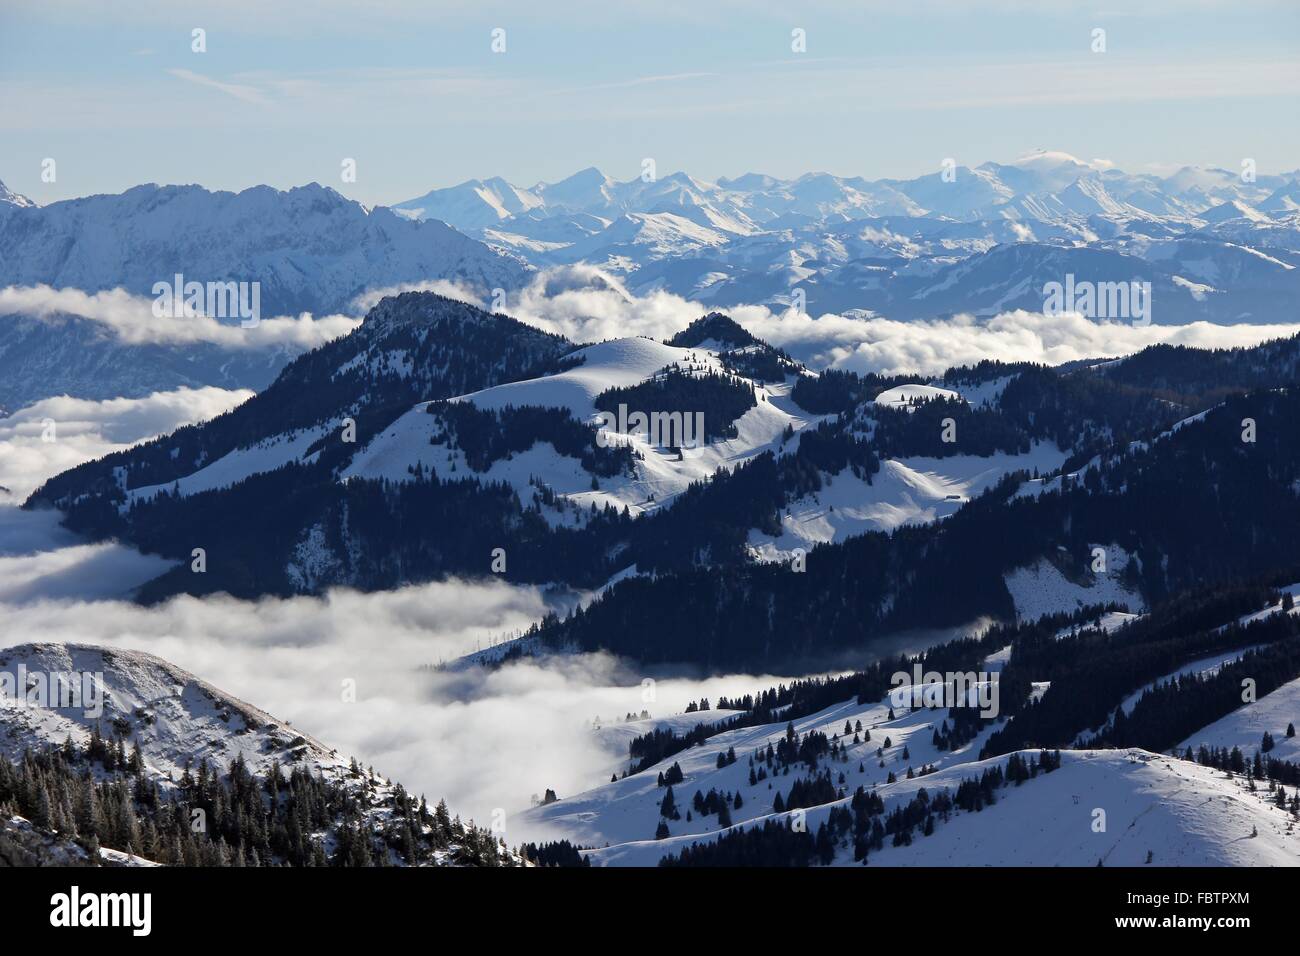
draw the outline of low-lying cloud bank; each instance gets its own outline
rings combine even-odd
[[[72,316],[101,323],[127,345],[157,344],[161,345],[210,344],[233,350],[252,350],[282,345],[304,350],[314,348],[351,331],[361,322],[358,318],[342,315],[314,317],[310,314],[262,318],[254,327],[246,328],[205,316],[154,315],[154,299],[118,289],[89,293],[73,288],[56,289],[44,284],[30,287],[11,286],[0,289],[0,318],[22,316],[45,320],[62,316]]]
[[[338,590],[322,598],[265,599],[254,603],[227,598],[178,598],[152,609],[116,599],[165,570],[168,563],[114,543],[85,544],[61,527],[53,511],[22,512],[15,505],[43,480],[68,467],[231,408],[252,394],[211,388],[159,393],[144,399],[98,402],[64,398],[47,399],[0,421],[0,482],[15,493],[0,496],[0,647],[38,641],[78,642],[149,651],[272,713],[430,797],[446,797],[455,811],[487,822],[495,809],[507,810],[507,839],[513,843],[538,836],[509,828],[514,813],[548,787],[568,795],[602,782],[625,755],[608,751],[587,728],[591,721],[648,709],[657,717],[681,711],[690,700],[767,687],[776,677],[658,681],[654,702],[643,699],[642,676],[606,655],[585,655],[543,665],[529,660],[494,671],[443,672],[429,668],[528,627],[550,609],[541,591],[499,583],[443,582],[372,594]],[[46,418],[55,421],[55,441],[41,441]],[[344,681],[355,681],[355,701],[344,697]]]
[[[641,675],[605,655],[584,655],[542,664],[526,661],[491,671],[446,672],[427,669],[538,620],[548,608],[540,591],[497,582],[473,583],[450,581],[373,594],[337,590],[322,598],[269,599],[253,602],[182,597],[150,610],[122,602],[65,600],[0,606],[5,625],[0,646],[37,641],[84,642],[151,652],[272,713],[428,797],[445,796],[453,810],[486,822],[497,808],[507,811],[507,841],[514,843],[537,835],[509,828],[512,815],[549,787],[566,796],[601,783],[627,756],[607,750],[587,728],[598,717],[607,721],[647,709],[657,718],[682,711],[690,700],[758,689],[780,679],[766,676],[656,681],[653,702],[644,700]],[[355,685],[355,701],[344,691]]]
[[[1052,315],[1015,310],[982,321],[968,315],[929,321],[900,321],[881,317],[827,313],[815,318],[792,310],[777,313],[765,306],[747,305],[720,307],[661,291],[634,296],[614,276],[588,265],[551,268],[538,274],[527,287],[504,295],[500,303],[486,302],[469,291],[443,283],[425,288],[504,313],[582,344],[638,334],[664,341],[709,311],[724,311],[754,335],[786,351],[812,369],[832,367],[887,374],[937,375],[949,368],[988,359],[1009,362],[1027,361],[1053,365],[1082,359],[1120,357],[1162,342],[1210,349],[1249,346],[1300,332],[1300,324],[1238,325],[1224,326],[1201,322],[1180,326],[1136,326],[1130,323],[1097,321],[1076,313]],[[386,293],[423,287],[411,286],[382,291]]]
[[[948,368],[987,359],[1058,364],[1080,359],[1119,357],[1160,342],[1207,348],[1247,346],[1300,332],[1300,324],[1223,326],[1199,321],[1182,327],[1095,321],[1079,314],[1048,315],[1017,310],[981,321],[965,314],[942,320],[900,321],[881,317],[827,313],[815,318],[792,310],[777,312],[759,304],[720,308],[753,334],[783,349],[813,369],[832,367],[889,374],[937,375]],[[386,296],[408,291],[429,291],[504,313],[582,344],[637,334],[665,340],[716,306],[661,291],[635,296],[613,275],[590,265],[573,265],[540,271],[528,286],[488,301],[455,281],[437,280],[372,289],[357,297],[350,307],[363,314]],[[210,343],[235,350],[282,345],[311,349],[354,329],[361,319],[343,315],[268,318],[249,330],[203,317],[158,318],[152,314],[152,300],[120,290],[92,293],[38,286],[0,289],[0,313],[46,317],[72,315],[103,323],[126,343]]]
[[[75,466],[192,423],[218,416],[252,397],[253,391],[205,387],[176,389],[136,399],[121,398],[99,401],[59,396],[36,402],[0,420],[0,485],[8,489],[9,499],[21,501],[45,480]],[[6,500],[5,492],[0,492],[0,502]]]

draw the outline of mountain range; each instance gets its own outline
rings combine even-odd
[[[230,193],[157,185],[41,207],[0,186],[0,289],[12,303],[103,292],[92,308],[134,308],[174,272],[205,281],[262,281],[265,313],[343,313],[342,333],[247,349],[217,337],[180,343],[125,337],[116,318],[16,305],[0,317],[0,403],[22,404],[56,389],[107,397],[184,384],[256,387],[237,408],[50,476],[26,501],[83,538],[160,557],[165,571],[123,597],[138,604],[368,593],[435,581],[518,584],[546,594],[551,614],[427,672],[457,682],[564,667],[580,654],[656,677],[794,674],[673,713],[634,713],[591,730],[609,764],[511,819],[533,842],[514,849],[273,716],[152,655],[89,645],[30,643],[0,649],[0,672],[103,674],[104,713],[57,705],[0,707],[0,862],[119,865],[1184,865],[1294,865],[1300,788],[1294,720],[1300,716],[1300,335],[1227,350],[1164,345],[1057,365],[988,359],[930,374],[810,367],[734,319],[730,304],[823,310],[915,320],[1043,307],[1046,282],[1150,282],[1153,323],[1293,321],[1300,217],[1296,174],[1247,179],[1224,169],[1137,175],[1048,153],[906,180],[748,175],[706,183],[681,174],[619,184],[595,170],[528,188],[481,180],[373,210],[320,186]],[[452,282],[486,302],[575,261],[599,266],[637,296],[667,289],[700,304],[694,318],[665,333],[580,341],[427,287]]]
[[[368,208],[316,183],[285,191],[260,186],[237,193],[210,191],[198,186],[139,186],[118,195],[97,195],[40,206],[0,186],[0,288],[46,289],[47,307],[0,304],[0,356],[7,370],[0,388],[0,412],[61,393],[86,398],[140,397],[164,389],[210,385],[232,388],[263,388],[292,357],[314,344],[283,340],[248,345],[238,342],[152,340],[149,330],[155,282],[173,283],[175,274],[200,283],[258,282],[261,318],[361,314],[365,309],[356,299],[371,290],[445,280],[489,296],[494,288],[515,289],[526,283],[531,270],[514,257],[502,256],[440,222],[414,222],[385,208]],[[56,289],[92,294],[119,289],[141,298],[139,303],[118,305],[119,323],[134,326],[136,336],[124,336],[109,323],[81,314],[54,295]],[[218,321],[238,327],[240,316],[217,316]]]
[[[458,284],[481,300],[521,288],[547,269],[583,262],[617,278],[631,296],[669,291],[710,309],[749,305],[909,320],[968,314],[981,318],[1011,310],[1046,311],[1048,283],[1150,283],[1144,314],[1091,317],[1167,325],[1201,322],[1293,323],[1300,284],[1300,186],[1295,173],[1247,178],[1227,170],[1185,167],[1167,175],[1132,174],[1050,151],[1009,163],[958,166],[909,180],[870,180],[813,173],[789,180],[754,173],[709,183],[679,172],[658,179],[617,182],[592,168],[556,183],[517,187],[499,178],[470,181],[387,207],[366,207],[316,183],[284,191],[261,186],[233,193],[188,186],[149,185],[41,206],[0,184],[0,288],[25,292],[0,304],[0,349],[10,371],[0,386],[0,411],[59,394],[101,399],[187,386],[263,388],[289,360],[318,341],[282,340],[252,347],[229,341],[150,341],[148,301],[159,281],[258,282],[262,315],[359,316],[383,291],[442,282]],[[140,298],[123,321],[139,330],[133,338],[55,293],[100,294],[119,289]]]
[[[499,178],[472,180],[393,205],[396,212],[418,219],[438,219],[539,266],[585,261],[616,272],[635,294],[664,289],[716,308],[752,303],[788,307],[800,289],[809,314],[863,310],[904,320],[965,312],[980,316],[1016,308],[1043,310],[1043,285],[1070,272],[1093,281],[1150,281],[1156,289],[1155,323],[1180,324],[1196,320],[1278,322],[1294,318],[1299,191],[1297,173],[1251,177],[1227,170],[1185,167],[1167,175],[1126,173],[1107,164],[1083,162],[1063,153],[1042,151],[1008,164],[956,165],[909,180],[871,180],[815,172],[789,180],[753,173],[709,183],[680,172],[657,179],[617,182],[591,167],[553,184],[518,187]]]

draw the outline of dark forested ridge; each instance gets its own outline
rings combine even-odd
[[[66,741],[62,747],[24,752],[16,762],[0,755],[0,817],[18,815],[84,850],[97,863],[100,847],[132,854],[157,863],[176,866],[331,866],[346,867],[447,864],[479,866],[513,865],[516,861],[494,835],[452,818],[444,802],[432,809],[398,785],[387,785],[354,763],[349,781],[329,780],[302,767],[274,768],[264,777],[253,776],[239,757],[224,774],[201,762],[172,786],[162,787],[147,774],[138,747],[128,751],[122,738],[106,739],[95,733],[85,748]]]
[[[1103,460],[1081,476],[1033,496],[1016,497],[1021,482],[1014,476],[939,524],[864,535],[810,551],[804,573],[784,564],[703,567],[621,582],[603,598],[565,620],[546,623],[538,632],[545,643],[591,649],[604,648],[654,662],[687,661],[722,670],[822,659],[890,632],[913,628],[954,626],[985,616],[1008,618],[1013,609],[1002,575],[1045,555],[1063,555],[1072,574],[1086,575],[1094,542],[1114,542],[1135,558],[1120,575],[1154,602],[1194,588],[1257,577],[1279,568],[1300,567],[1300,499],[1295,490],[1300,482],[1300,393],[1293,389],[1235,396],[1170,435]],[[1256,441],[1240,440],[1244,418],[1257,421]]]
[[[233,450],[281,433],[339,422],[350,415],[357,423],[356,443],[327,443],[338,457],[351,452],[417,402],[453,396],[561,368],[561,357],[574,347],[568,341],[501,315],[489,314],[464,303],[429,293],[405,293],[382,300],[353,332],[298,357],[285,368],[271,386],[242,405],[210,421],[184,427],[167,436],[74,468],[48,481],[32,498],[37,503],[58,503],[71,495],[96,494],[119,502],[127,489],[168,483],[189,473],[197,463],[214,461]],[[395,365],[390,355],[403,352],[410,364]]]
[[[1128,359],[1065,369],[988,362],[948,371],[940,383],[997,386],[997,400],[977,405],[943,399],[890,408],[873,402],[881,390],[917,379],[831,371],[813,377],[720,313],[709,314],[669,341],[679,346],[722,345],[725,373],[671,368],[643,383],[603,393],[601,408],[628,404],[666,412],[704,411],[709,439],[725,438],[755,398],[752,380],[785,378],[800,409],[824,417],[728,472],[723,470],[640,517],[595,504],[558,523],[543,514],[555,495],[539,481],[529,501],[482,471],[545,440],[590,473],[592,486],[637,466],[632,452],[596,443],[594,429],[558,409],[512,408],[489,412],[444,399],[491,385],[554,372],[573,362],[570,343],[507,318],[427,293],[384,299],[355,332],[295,360],[270,389],[225,416],[66,472],[47,483],[28,503],[61,508],[69,527],[95,538],[115,537],[184,564],[141,589],[141,599],[225,591],[241,596],[314,592],[340,584],[371,590],[457,575],[594,589],[633,564],[644,576],[625,580],[584,612],[540,628],[540,645],[609,649],[650,662],[691,662],[711,669],[808,663],[858,648],[889,631],[961,625],[984,615],[1005,620],[1013,610],[1003,575],[1047,556],[1070,577],[1084,577],[1093,545],[1115,545],[1131,556],[1123,582],[1153,602],[1201,583],[1225,583],[1300,563],[1297,541],[1300,419],[1295,380],[1300,337],[1240,350],[1149,349]],[[1013,475],[939,523],[870,533],[812,550],[801,567],[754,564],[750,533],[780,534],[782,509],[846,473],[870,485],[887,457],[1016,454],[1047,440],[1069,453],[1063,476],[1027,484],[1030,475]],[[357,449],[415,403],[426,400],[443,425],[433,439],[463,453],[470,467],[449,477],[414,467],[404,481],[339,477]],[[197,465],[287,429],[325,427],[307,455],[224,488],[186,495],[164,489]],[[188,573],[194,543],[202,543],[210,558],[206,575]],[[306,541],[330,559],[306,564],[295,556]],[[356,443],[334,440],[344,417],[355,424]],[[129,488],[162,487],[151,499],[128,500]],[[492,568],[493,547],[510,555],[504,567]]]

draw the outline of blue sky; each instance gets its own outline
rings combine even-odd
[[[642,158],[654,157],[660,176],[681,168],[705,180],[754,170],[787,177],[814,170],[874,178],[931,172],[949,155],[964,164],[1010,160],[1035,148],[1057,149],[1136,171],[1194,164],[1238,168],[1242,157],[1255,157],[1261,173],[1295,169],[1300,163],[1300,6],[1289,0],[1229,3],[1206,0],[1036,0],[785,3],[659,0],[650,4],[566,0],[526,3],[359,0],[182,2],[178,0],[0,0],[0,181],[43,202],[159,181],[237,190],[263,182],[283,188],[315,180],[369,204],[395,202],[473,177],[500,175],[522,185],[558,179],[591,164],[620,180],[637,176]],[[206,29],[207,53],[191,52],[191,29]],[[342,159],[357,160],[357,182],[340,181]],[[806,30],[807,53],[791,52],[793,28]],[[1106,53],[1091,52],[1092,29],[1106,29]],[[506,30],[506,53],[491,52],[491,30]],[[57,161],[57,182],[41,182],[41,161]]]

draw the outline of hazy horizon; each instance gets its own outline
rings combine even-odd
[[[590,165],[619,181],[638,176],[642,159],[710,181],[754,171],[786,179],[812,170],[871,179],[912,177],[936,170],[947,156],[962,165],[1009,161],[1039,147],[1105,160],[1135,174],[1167,163],[1235,169],[1249,156],[1262,174],[1293,170],[1300,151],[1300,130],[1286,120],[1300,104],[1300,69],[1287,43],[1300,29],[1300,6],[1278,2],[1180,4],[1151,0],[1114,11],[1069,1],[1046,8],[1010,0],[979,11],[943,0],[928,0],[901,10],[879,3],[847,11],[827,3],[682,5],[610,9],[582,0],[537,11],[506,3],[424,5],[390,0],[359,10],[339,0],[317,3],[305,27],[298,12],[237,0],[180,4],[127,0],[108,9],[80,0],[5,4],[0,9],[0,180],[41,204],[148,183],[198,183],[220,191],[319,182],[369,205],[387,205],[471,179],[500,176],[519,186],[556,181]],[[355,159],[356,182],[342,182],[340,164]],[[58,163],[54,182],[41,178],[46,159]],[[1105,52],[1093,52],[1097,29],[1105,31]],[[203,52],[193,51],[195,29],[203,30]]]

